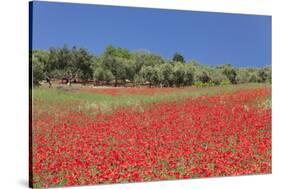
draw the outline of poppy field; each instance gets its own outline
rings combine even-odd
[[[271,101],[271,86],[267,84],[244,84],[238,85],[209,87],[201,88],[192,87],[180,88],[107,88],[102,89],[87,87],[73,88],[32,89],[31,149],[31,167],[33,187],[51,187],[81,185],[117,183],[199,178],[218,176],[229,176],[271,173],[272,168],[271,159],[271,122],[272,118]]]

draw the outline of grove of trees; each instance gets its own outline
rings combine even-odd
[[[220,85],[246,83],[252,82],[261,83],[267,82],[271,83],[271,66],[267,66],[262,68],[247,67],[241,68],[236,68],[229,64],[225,64],[217,66],[210,66],[202,64],[194,60],[186,61],[184,57],[180,53],[176,52],[170,60],[166,60],[160,56],[146,51],[137,51],[131,52],[124,48],[117,48],[112,46],[108,46],[103,53],[99,56],[94,55],[84,48],[79,48],[75,47],[69,48],[65,45],[61,48],[51,48],[48,50],[33,50],[30,54],[30,64],[32,72],[32,82],[33,86],[39,86],[41,82],[45,80],[49,81],[56,80],[65,80],[70,84],[78,81],[85,84],[91,81],[96,85],[111,85],[116,86],[130,84],[134,86],[139,85],[147,85],[157,87],[179,87],[195,85],[200,86]]]

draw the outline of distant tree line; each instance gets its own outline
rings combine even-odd
[[[99,56],[94,55],[84,48],[79,48],[75,47],[69,48],[66,45],[61,48],[51,48],[48,50],[33,50],[30,54],[30,64],[32,71],[32,78],[33,86],[38,86],[44,80],[48,82],[51,87],[51,80],[64,80],[70,84],[78,81],[85,84],[90,81],[97,85],[125,85],[129,83],[133,85],[146,85],[158,87],[179,87],[195,85],[198,86],[207,86],[246,83],[254,82],[258,83],[271,82],[271,66],[267,66],[262,68],[235,68],[230,64],[225,64],[218,66],[210,66],[202,64],[194,60],[186,61],[184,57],[179,53],[175,53],[171,60],[166,60],[160,56],[146,51],[139,51],[131,52],[124,48],[117,48],[112,46],[108,46],[103,53]]]

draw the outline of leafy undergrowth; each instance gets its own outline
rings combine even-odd
[[[34,187],[47,187],[107,183],[146,181],[216,176],[228,176],[248,174],[271,173],[271,108],[260,108],[252,104],[263,100],[271,95],[271,90],[266,87],[253,89],[246,89],[213,95],[203,95],[196,98],[186,98],[179,101],[156,101],[137,108],[129,106],[125,107],[121,106],[115,111],[110,114],[99,112],[93,117],[82,111],[78,112],[54,112],[36,113],[37,109],[33,112],[34,116],[32,130],[33,147],[33,181]]]

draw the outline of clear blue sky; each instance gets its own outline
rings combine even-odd
[[[271,64],[271,17],[267,16],[215,13],[171,10],[107,6],[61,3],[39,2],[34,2],[33,13],[33,49],[48,49],[51,47],[61,47],[66,44],[70,47],[74,46],[87,48],[91,52],[98,55],[102,53],[107,45],[126,48],[132,50],[146,49],[151,52],[156,53],[167,59],[171,58],[175,52],[179,52],[184,55],[186,60],[194,59],[204,64],[215,65],[229,63],[237,67],[246,66],[252,66],[259,67]]]

